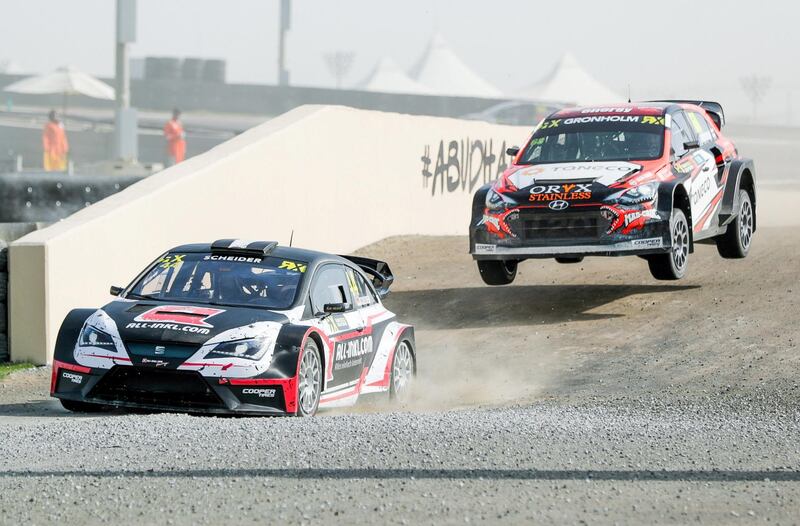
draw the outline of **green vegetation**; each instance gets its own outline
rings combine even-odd
[[[0,381],[4,378],[9,374],[16,371],[27,369],[35,367],[35,365],[31,363],[25,362],[21,362],[19,363],[0,363]]]

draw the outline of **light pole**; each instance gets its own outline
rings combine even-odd
[[[285,66],[285,62],[286,32],[290,29],[291,21],[291,4],[290,0],[280,0],[280,14],[279,43],[278,68],[278,86],[289,86],[289,72]]]
[[[138,157],[138,122],[136,110],[130,107],[130,83],[129,44],[135,42],[136,36],[136,0],[117,0],[116,19],[115,85],[116,95],[114,146],[114,155],[116,159],[135,163]]]

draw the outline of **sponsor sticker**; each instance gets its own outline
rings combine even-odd
[[[73,373],[65,371],[63,371],[62,374],[62,378],[76,384],[81,384],[83,379],[84,378],[80,375]]]
[[[631,243],[633,247],[640,248],[659,248],[663,246],[663,239],[659,237],[657,238],[650,238],[633,240]]]
[[[570,184],[539,185],[535,185],[530,188],[530,196],[529,200],[533,202],[564,200],[587,200],[592,198],[591,184],[580,183]]]
[[[163,367],[169,365],[169,362],[162,360],[155,360],[147,358],[143,358],[141,361],[142,364],[157,367]]]
[[[242,395],[254,395],[260,398],[274,398],[276,393],[276,389],[272,388],[243,388],[242,391]]]
[[[303,263],[286,260],[281,262],[278,268],[296,272],[305,273],[307,268],[307,264]]]
[[[183,262],[185,254],[174,254],[165,256],[159,260],[160,267],[164,269],[171,269],[178,268]]]
[[[475,252],[478,253],[494,253],[496,250],[496,245],[492,244],[482,244],[476,243],[475,246]]]
[[[254,263],[258,263],[262,262],[262,258],[258,257],[237,256],[227,255],[211,254],[213,255],[206,255],[203,259],[207,261],[216,261],[233,262]]]
[[[207,328],[214,328],[206,320],[211,317],[226,311],[221,309],[193,306],[167,305],[153,308],[145,312],[134,318],[135,322],[156,322],[175,323],[183,325],[188,325]]]
[[[584,114],[595,113],[630,113],[633,108],[627,107],[599,107],[595,108],[586,108],[580,111]]]
[[[624,218],[624,222],[625,226],[629,225],[633,222],[638,220],[642,218],[649,219],[654,219],[658,217],[658,212],[654,209],[648,209],[644,210],[638,211],[633,211],[625,214]]]

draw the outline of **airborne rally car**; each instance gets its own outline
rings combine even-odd
[[[513,282],[519,262],[529,258],[553,258],[562,263],[580,262],[585,256],[639,255],[647,260],[653,277],[667,280],[683,278],[694,243],[713,243],[724,258],[744,258],[748,253],[756,224],[755,170],[752,160],[740,157],[734,144],[721,133],[725,118],[720,104],[701,101],[663,101],[599,107],[573,108],[558,111],[539,123],[524,149],[508,148],[515,161],[498,180],[479,189],[474,196],[470,232],[470,249],[484,282],[494,286]]]
[[[414,327],[399,323],[381,302],[394,278],[386,262],[351,256],[337,256],[301,249],[277,246],[274,242],[249,242],[222,240],[213,243],[179,246],[156,259],[126,288],[111,287],[118,298],[100,309],[73,309],[63,322],[57,340],[53,364],[51,395],[60,399],[66,410],[93,411],[114,407],[218,413],[313,415],[319,407],[352,405],[363,394],[388,392],[392,398],[404,397],[416,372]]]

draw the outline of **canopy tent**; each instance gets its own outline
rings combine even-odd
[[[410,72],[411,77],[418,82],[429,87],[437,93],[442,95],[493,98],[503,98],[503,93],[469,68],[450,48],[441,35],[435,35],[420,59]]]
[[[434,94],[434,90],[410,78],[394,60],[388,57],[384,57],[377,64],[368,77],[356,86],[357,89],[366,91],[390,93],[415,94]]]
[[[7,92],[27,94],[48,94],[81,95],[99,99],[113,100],[115,96],[114,88],[87,74],[65,66],[47,74],[26,78],[4,87],[3,90]]]
[[[565,53],[550,73],[542,80],[521,90],[517,95],[521,98],[542,101],[548,101],[582,105],[609,103],[618,102],[624,100],[621,96],[597,80],[582,67],[571,53]]]

